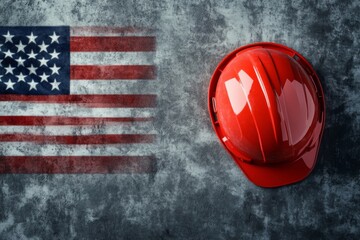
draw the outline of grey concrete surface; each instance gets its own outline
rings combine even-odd
[[[156,127],[159,133],[158,148],[154,150],[158,160],[158,172],[150,175],[133,174],[93,175],[0,175],[0,239],[360,239],[360,134],[360,44],[360,2],[344,0],[300,1],[228,1],[224,0],[210,1],[9,1],[0,3],[0,25],[67,25],[76,26],[97,25],[149,27],[156,29],[157,45],[156,62],[158,69],[157,90],[159,94]],[[306,180],[295,185],[274,189],[258,188],[248,181],[219,143],[211,127],[207,111],[207,90],[211,73],[225,54],[242,45],[257,41],[272,41],[285,44],[300,52],[313,64],[321,79],[325,93],[327,106],[326,127],[316,168]]]

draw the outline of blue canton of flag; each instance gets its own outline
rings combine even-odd
[[[60,26],[62,27],[0,27],[0,94],[44,95],[70,94],[70,27]]]

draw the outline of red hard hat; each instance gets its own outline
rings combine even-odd
[[[208,98],[209,108],[212,123],[217,135],[224,146],[248,178],[258,186],[267,187],[277,187],[297,182],[302,180],[309,175],[315,165],[324,126],[325,112],[325,106],[322,88],[319,79],[311,65],[305,58],[295,51],[282,45],[273,43],[256,43],[241,47],[225,57],[217,67],[211,79]]]

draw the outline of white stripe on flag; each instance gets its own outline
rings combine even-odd
[[[91,147],[88,145],[67,145],[53,144],[41,145],[33,143],[21,142],[4,142],[0,144],[0,155],[3,156],[120,156],[124,155],[129,156],[147,156],[156,153],[157,148],[156,144],[145,144],[141,143],[135,144],[123,144],[101,145],[91,145]]]
[[[154,36],[154,32],[156,32],[152,29],[123,29],[115,27],[114,28],[108,27],[71,27],[70,30],[70,35],[73,36],[132,36]]]
[[[3,109],[2,116],[54,116],[77,117],[151,117],[155,115],[155,110],[152,108],[98,108],[82,107],[77,105],[65,104],[55,104],[51,103],[47,104],[36,103],[18,102],[12,102],[4,101],[0,103],[0,109]]]
[[[71,52],[70,61],[71,65],[153,65],[154,61],[155,53],[153,52]]]
[[[130,124],[118,123],[119,124],[112,123],[112,125],[88,126],[0,126],[0,134],[22,134],[45,135],[64,135],[68,136],[75,135],[79,136],[86,135],[109,134],[155,134],[157,133],[152,123],[150,122],[139,122]]]
[[[70,83],[70,90],[71,94],[157,94],[158,88],[154,82],[150,80],[71,80]]]

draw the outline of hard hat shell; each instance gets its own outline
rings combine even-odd
[[[261,187],[277,187],[297,182],[302,180],[309,175],[315,165],[324,126],[325,112],[324,94],[319,79],[311,65],[304,57],[292,49],[279,44],[265,42],[252,44],[241,47],[232,52],[223,59],[217,67],[210,81],[208,100],[208,104],[211,120],[216,133],[222,143],[245,174],[252,182]]]

